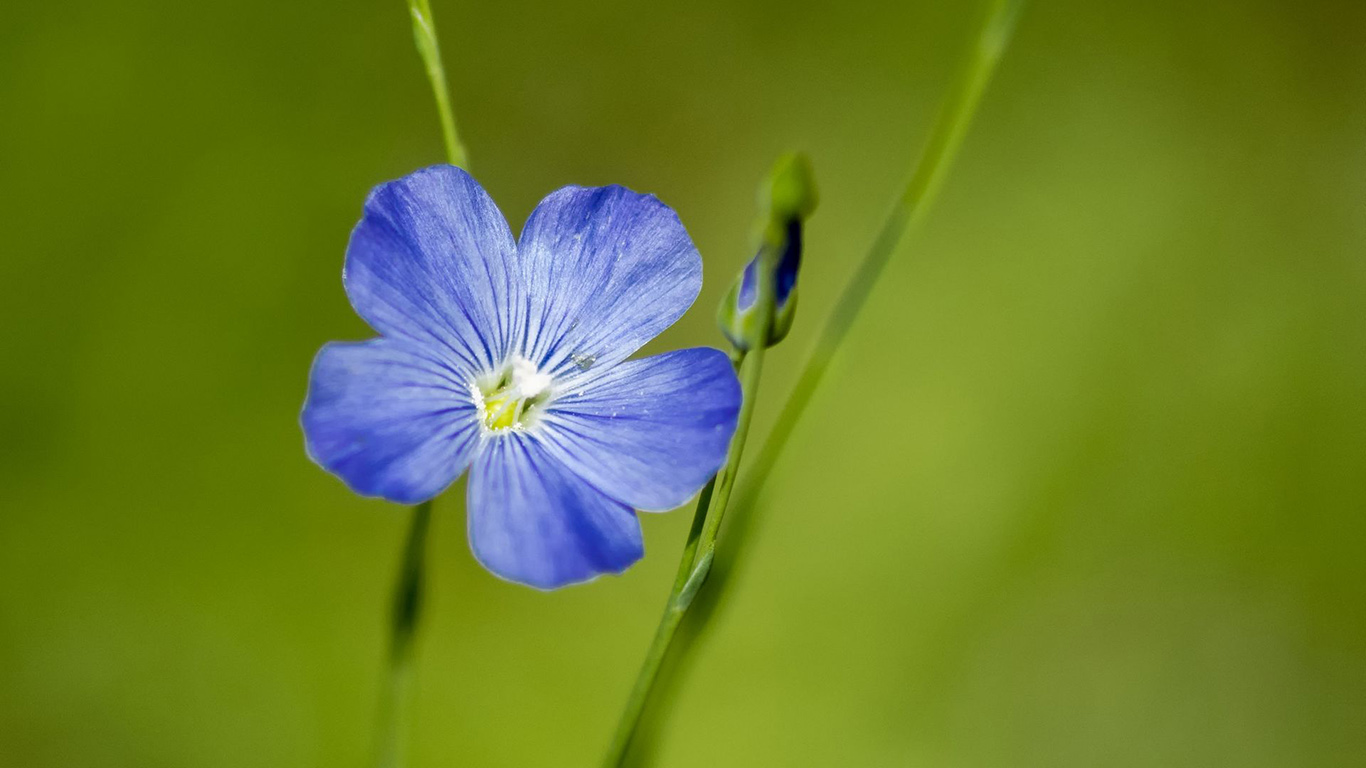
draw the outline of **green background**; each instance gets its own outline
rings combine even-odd
[[[764,523],[655,743],[658,766],[1347,766],[1366,753],[1366,5],[1352,2],[1071,2],[1030,7],[934,212],[897,254],[791,442],[763,505]],[[339,286],[345,240],[370,186],[441,158],[436,119],[401,0],[5,3],[0,16],[0,766],[363,766],[369,754],[384,643],[385,604],[407,516],[401,508],[353,496],[305,457],[297,421],[311,356],[325,340],[367,337]],[[801,311],[791,338],[772,353],[757,422],[759,436],[924,140],[979,9],[958,2],[601,2],[572,5],[435,0],[434,8],[472,168],[517,228],[541,196],[564,184],[624,183],[673,204],[704,255],[706,283],[696,309],[649,349],[719,343],[711,311],[749,252],[755,188],[776,154],[798,147],[813,157],[824,200],[809,229]],[[648,557],[624,576],[548,594],[500,582],[471,561],[458,491],[437,502],[428,620],[421,635],[413,766],[592,766],[604,747],[661,607],[690,514],[644,517]]]

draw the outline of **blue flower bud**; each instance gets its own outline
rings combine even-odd
[[[796,307],[796,290],[803,243],[803,222],[816,208],[817,196],[809,162],[803,155],[789,155],[779,160],[761,194],[765,217],[761,224],[761,243],[757,253],[737,278],[720,308],[718,320],[723,332],[737,349],[747,351],[755,347],[763,326],[768,325],[763,344],[770,347],[782,340],[790,330]],[[761,301],[762,277],[771,278],[772,304]],[[771,307],[771,314],[765,318],[760,307]]]

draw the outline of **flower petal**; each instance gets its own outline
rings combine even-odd
[[[468,521],[470,544],[475,557],[493,573],[505,579],[543,589],[551,589],[593,578],[604,573],[619,573],[641,558],[644,546],[638,519],[632,509],[607,497],[567,469],[529,433],[510,433],[487,440],[471,472],[468,494]]]
[[[478,421],[467,384],[449,363],[413,349],[410,343],[381,338],[359,343],[331,343],[324,346],[313,363],[308,396],[301,417],[309,457],[340,478],[356,493],[412,504],[432,498],[454,481],[469,463],[479,434]]]
[[[506,222],[488,194],[466,172],[453,166],[433,166],[376,187],[365,202],[363,215],[349,242],[343,281],[356,312],[382,335],[438,345],[473,369],[486,370],[502,360],[510,348],[514,308],[521,300],[516,274],[516,247]]]
[[[638,194],[618,185],[598,188],[565,187],[546,197],[530,215],[518,243],[528,300],[524,355],[550,373],[578,372],[594,366],[605,367],[624,359],[681,317],[698,295],[702,280],[701,258],[674,211],[651,195]]]
[[[583,384],[582,388],[555,401],[542,417],[543,437],[566,466],[611,497],[639,509],[661,511],[678,507],[699,490],[724,461],[736,425],[741,402],[741,388],[727,355],[716,349],[695,347],[622,363]]]

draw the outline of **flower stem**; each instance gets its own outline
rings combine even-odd
[[[405,763],[408,716],[414,676],[414,643],[420,620],[424,588],[426,540],[430,524],[432,500],[414,506],[392,599],[387,676],[381,694],[376,761],[377,768],[401,768]],[[413,27],[414,41],[432,88],[441,126],[447,161],[453,165],[466,168],[469,162],[459,139],[429,0],[408,0],[407,4]]]
[[[665,611],[622,715],[621,722],[613,739],[605,765],[616,766],[623,759],[635,728],[639,721],[671,641],[685,610],[679,610],[679,598],[692,575],[694,558],[704,526],[706,515],[717,481],[717,476],[713,476],[700,494],[686,543],[666,605]]]
[[[429,528],[432,502],[428,501],[414,507],[392,598],[388,673],[381,696],[378,745],[376,764],[379,768],[398,768],[404,764],[408,709],[412,693],[414,642],[420,619],[424,587],[424,567],[427,533]]]
[[[844,290],[824,326],[771,430],[748,472],[736,500],[736,508],[727,534],[728,546],[716,562],[715,577],[700,604],[705,605],[699,620],[709,614],[736,562],[741,546],[754,526],[756,501],[763,485],[783,452],[835,355],[866,302],[882,272],[907,232],[920,222],[928,211],[962,142],[987,85],[1009,43],[1024,0],[993,0],[967,58],[949,93],[921,157],[902,193],[898,196],[879,233]]]
[[[753,413],[774,307],[773,263],[778,257],[782,244],[766,242],[761,251],[755,310],[759,319],[754,330],[755,343],[749,352],[740,352],[737,362],[742,392],[742,403],[725,463],[704,489],[700,497],[688,538],[665,609],[625,707],[603,763],[604,768],[616,768],[624,763],[667,654],[691,603],[710,573],[716,547],[716,540],[730,495],[734,487]]]
[[[671,648],[680,663],[687,660],[682,654],[695,642],[716,608],[726,582],[735,567],[744,539],[753,531],[755,502],[763,483],[778,460],[832,360],[895,249],[908,230],[921,220],[938,190],[968,128],[984,90],[1011,37],[1023,0],[993,0],[960,74],[953,85],[922,156],[874,242],[836,304],[775,423],[739,489],[727,531],[727,547],[714,557],[716,534],[721,521],[720,514],[709,520],[700,535],[696,563],[709,569],[706,589],[697,592],[700,581],[690,585],[688,620],[678,633],[684,614],[679,615],[663,640],[663,650],[655,660],[653,646],[646,666],[652,663],[657,672]],[[734,481],[735,461],[722,470],[712,505],[724,512]],[[679,681],[675,679],[664,686],[665,692]],[[645,687],[647,693],[655,684],[653,677]]]
[[[726,502],[732,489],[750,423],[764,355],[763,344],[741,357],[739,364],[743,398],[740,412],[726,463],[707,485],[700,495],[688,537],[665,609],[622,714],[603,764],[604,768],[615,768],[623,764],[666,656],[679,626],[700,586],[707,579],[715,548],[715,541]]]
[[[448,163],[466,169],[468,162],[463,146],[460,141],[450,99],[448,86],[439,48],[436,30],[428,0],[408,0],[407,4],[412,21],[414,40],[432,88],[441,124]]]
[[[744,400],[727,462],[720,471],[708,508],[694,562],[694,571],[687,581],[692,592],[685,592],[688,604],[709,574],[716,547],[716,541],[739,470],[745,441],[749,431],[764,358],[766,345],[759,344],[741,359],[740,376]],[[761,338],[767,338],[768,330],[765,322]]]

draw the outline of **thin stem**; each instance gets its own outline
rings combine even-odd
[[[424,568],[427,534],[429,528],[432,502],[428,501],[414,507],[392,598],[388,674],[384,684],[380,705],[379,741],[376,764],[380,768],[398,768],[405,764],[407,718],[412,691],[414,644],[421,614],[424,586]]]
[[[623,712],[603,763],[604,768],[615,768],[623,763],[640,719],[669,647],[686,610],[678,601],[682,587],[677,587],[671,594]]]
[[[726,550],[718,560],[716,578],[705,601],[714,602],[753,524],[755,504],[761,489],[784,450],[835,355],[874,288],[876,282],[907,232],[922,220],[936,196],[969,127],[985,89],[1010,40],[1024,0],[994,0],[988,11],[975,43],[948,96],[921,157],[902,193],[898,196],[880,232],[835,305],[771,431],[750,468],[737,499]]]
[[[920,221],[931,204],[964,137],[984,91],[1009,42],[1024,0],[993,0],[960,74],[953,84],[924,151],[907,184],[896,200],[881,230],[837,302],[774,425],[739,489],[727,534],[728,546],[712,559],[716,530],[709,524],[703,532],[698,564],[706,560],[711,572],[708,587],[696,595],[683,633],[674,650],[682,663],[687,658],[681,655],[698,638],[719,602],[725,583],[735,568],[745,539],[751,534],[756,517],[754,511],[759,492],[782,453],[833,358],[874,287],[877,280],[907,231]],[[722,511],[731,489],[728,483],[720,482],[716,494]],[[676,626],[667,639],[674,641]],[[734,472],[730,463],[722,472],[729,471]],[[713,522],[720,526],[719,514]]]
[[[705,488],[700,497],[688,538],[665,609],[622,714],[603,763],[604,768],[616,768],[624,764],[630,747],[679,626],[699,589],[709,574],[720,524],[739,466],[755,403],[764,354],[764,344],[757,344],[753,350],[739,357],[742,403],[726,462]],[[761,322],[755,338],[767,339],[773,306],[772,265],[766,263],[761,268],[758,310],[766,320]]]
[[[432,88],[441,124],[447,159],[450,164],[463,168],[468,166],[467,158],[457,132],[457,126],[451,105],[448,86],[439,48],[436,30],[428,0],[408,0],[408,8],[412,20],[414,39]]]
[[[693,562],[718,477],[713,475],[699,496],[687,540],[663,614],[625,707],[617,730],[614,734],[605,765],[616,766],[623,760],[635,729],[642,715],[651,690],[659,674],[662,663],[684,613],[679,607],[679,598],[686,587],[693,570]]]
[[[420,621],[424,588],[426,543],[430,522],[432,501],[428,500],[414,507],[392,598],[388,670],[380,703],[379,732],[376,761],[377,768],[401,768],[405,763],[408,720],[414,675],[414,644]],[[407,0],[413,27],[414,40],[432,88],[441,125],[447,159],[453,166],[467,167],[468,161],[458,135],[432,15],[428,0]]]
[[[729,458],[720,473],[701,535],[695,562],[696,579],[707,578],[716,547],[716,540],[737,478],[745,443],[752,418],[754,396],[757,392],[765,353],[765,345],[759,344],[744,357],[740,369],[742,390],[745,394],[745,406],[741,410]],[[765,323],[759,338],[767,338],[768,329]],[[701,588],[702,581],[698,580],[693,589]]]
[[[719,475],[714,475],[700,493],[687,539],[677,570],[671,593],[671,599],[682,590],[692,572],[692,568],[701,536],[705,526],[706,517],[717,483]]]
[[[692,573],[695,556],[705,524],[707,513],[718,481],[719,473],[711,478],[700,493],[689,532],[672,587],[668,604],[672,604],[675,598],[683,589]],[[737,368],[745,357],[742,351],[734,362]]]

